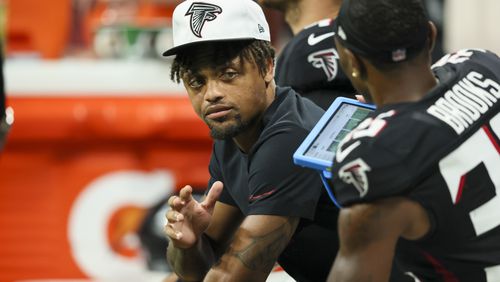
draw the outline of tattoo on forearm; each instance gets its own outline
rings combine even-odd
[[[248,269],[262,271],[267,271],[274,266],[276,259],[288,243],[293,233],[293,225],[294,227],[293,219],[289,219],[273,231],[261,236],[251,237],[251,240],[242,248],[238,250],[231,249],[230,254],[238,258]]]

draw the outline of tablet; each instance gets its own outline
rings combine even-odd
[[[332,104],[324,114],[296,151],[293,156],[294,163],[301,166],[311,168],[319,171],[327,178],[331,177],[331,169],[336,151],[339,144],[345,136],[357,126],[371,112],[375,109],[374,105],[362,103],[356,100],[342,97],[338,97]]]

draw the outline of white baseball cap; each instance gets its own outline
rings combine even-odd
[[[270,34],[269,27],[262,9],[258,4],[251,0],[186,0],[176,7],[173,14],[173,47],[163,53],[163,56],[168,56],[175,55],[181,49],[188,46],[203,42],[221,41],[255,39],[259,40],[270,41]]]

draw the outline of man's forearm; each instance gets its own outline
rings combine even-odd
[[[177,275],[186,281],[201,281],[214,263],[216,259],[213,249],[206,235],[202,235],[195,245],[191,248],[187,249],[179,248],[174,247],[172,243],[169,244],[167,251],[167,260]]]

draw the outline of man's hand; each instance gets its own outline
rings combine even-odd
[[[354,96],[356,97],[356,98],[359,102],[363,103],[367,103],[366,100],[363,95],[358,94]]]
[[[170,207],[166,215],[168,222],[165,228],[167,236],[170,238],[172,244],[177,248],[190,248],[195,245],[200,236],[207,228],[211,220],[214,206],[222,191],[223,187],[223,183],[217,180],[212,186],[206,198],[199,204],[192,196],[192,187],[188,185],[181,189],[178,196],[173,196],[169,198],[168,203]]]

